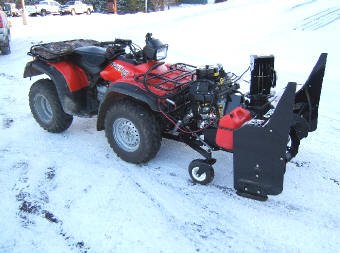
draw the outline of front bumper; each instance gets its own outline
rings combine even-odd
[[[66,8],[64,9],[60,9],[60,13],[64,14],[68,14],[71,13],[71,8]]]

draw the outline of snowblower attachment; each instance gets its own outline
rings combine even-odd
[[[320,56],[318,61],[306,82],[302,88],[297,92],[295,99],[295,105],[294,109],[295,119],[295,123],[294,127],[299,138],[300,139],[307,137],[308,133],[317,130],[318,109],[322,85],[326,64],[327,57],[327,53],[320,54]],[[303,128],[308,129],[308,131],[304,131]]]
[[[324,73],[326,64],[327,54],[323,52],[306,82],[300,90],[295,94],[296,84],[292,82],[288,84],[275,109],[271,109],[262,117],[253,119],[234,132],[234,186],[238,194],[242,196],[258,200],[266,200],[268,195],[276,195],[282,192],[283,188],[283,180],[286,169],[286,163],[292,159],[298,152],[300,140],[307,137],[308,133],[316,130],[317,126],[318,108]],[[290,147],[287,146],[290,141]]]

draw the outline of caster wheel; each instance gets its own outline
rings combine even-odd
[[[191,179],[196,183],[204,185],[209,184],[214,178],[214,171],[212,166],[204,160],[200,159],[196,159],[191,162],[188,169]]]

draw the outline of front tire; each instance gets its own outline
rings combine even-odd
[[[52,81],[48,79],[40,79],[33,84],[30,90],[29,95],[29,102],[30,108],[34,118],[42,128],[49,132],[55,133],[59,133],[65,131],[72,124],[73,116],[65,113],[62,108],[56,89]]]
[[[146,162],[152,159],[156,155],[160,148],[161,141],[161,137],[159,125],[155,117],[149,109],[139,104],[129,100],[121,100],[113,105],[107,112],[105,118],[105,134],[110,145],[116,154],[124,160],[128,162],[137,164]]]

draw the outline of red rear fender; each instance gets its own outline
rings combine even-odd
[[[65,79],[71,92],[77,91],[81,89],[89,86],[89,83],[86,75],[83,69],[82,69],[78,66],[70,62],[58,62],[54,63],[48,63],[53,66],[60,72],[61,72]]]

